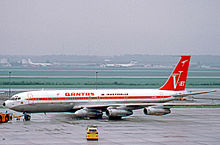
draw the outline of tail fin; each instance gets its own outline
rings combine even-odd
[[[165,90],[180,91],[185,90],[185,87],[187,78],[188,70],[190,59],[191,56],[181,56],[181,58],[179,62],[172,73],[167,81],[160,89],[161,90]]]

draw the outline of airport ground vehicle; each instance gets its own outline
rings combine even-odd
[[[98,130],[97,126],[88,126],[87,129],[87,140],[98,140]]]
[[[12,115],[14,114],[10,113],[0,113],[0,123],[5,123],[11,120],[12,120]]]

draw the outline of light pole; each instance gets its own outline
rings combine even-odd
[[[9,98],[11,94],[11,72],[9,72]]]
[[[96,72],[96,91],[97,89],[97,82],[98,72]]]

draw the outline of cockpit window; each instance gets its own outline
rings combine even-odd
[[[21,100],[21,97],[15,96],[13,96],[9,99],[12,100]]]
[[[15,97],[11,97],[10,100],[16,100],[16,98]]]

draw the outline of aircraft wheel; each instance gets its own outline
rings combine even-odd
[[[30,115],[25,112],[24,115],[24,120],[26,121],[30,121],[31,117]]]
[[[91,119],[102,119],[102,115],[97,115],[99,116],[88,117]]]

